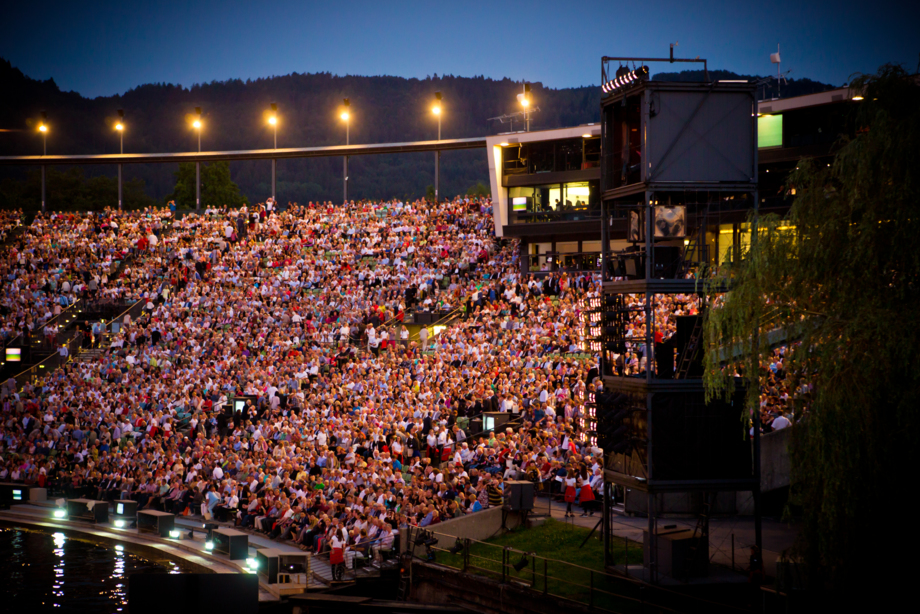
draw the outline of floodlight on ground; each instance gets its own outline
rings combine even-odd
[[[526,554],[524,554],[519,561],[513,564],[514,569],[519,572],[525,568],[529,565],[529,561]]]

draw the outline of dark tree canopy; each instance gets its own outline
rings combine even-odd
[[[249,202],[245,195],[241,194],[239,188],[230,177],[229,163],[224,161],[208,163],[202,163],[200,171],[201,179],[200,197],[201,201],[201,208],[229,206],[233,207],[240,206]],[[176,174],[176,183],[173,193],[168,196],[166,200],[175,200],[178,207],[192,209],[196,208],[196,195],[195,184],[196,174],[195,163],[181,163]]]
[[[795,199],[786,219],[753,216],[751,245],[740,261],[721,268],[720,277],[731,282],[731,291],[708,313],[705,330],[709,347],[723,350],[707,352],[706,382],[711,395],[726,391],[728,370],[720,367],[727,348],[733,348],[749,386],[749,410],[757,406],[760,366],[777,334],[800,341],[788,346],[786,371],[815,387],[807,408],[795,407],[793,481],[802,488],[803,519],[798,554],[806,560],[812,582],[830,582],[837,588],[863,586],[877,573],[890,581],[899,574],[887,547],[910,548],[884,528],[913,490],[912,474],[918,466],[918,418],[920,406],[920,256],[916,243],[920,234],[920,84],[897,66],[883,66],[876,75],[860,77],[851,84],[865,99],[853,103],[854,137],[840,141],[831,166],[805,160],[789,175],[787,189]]]
[[[117,206],[117,178],[104,175],[85,178],[82,168],[77,167],[69,167],[62,170],[50,166],[46,171],[46,202],[48,210],[97,210]],[[41,207],[41,195],[40,170],[34,167],[23,182],[7,178],[0,182],[0,208],[9,209],[21,209],[25,211],[38,211]],[[122,202],[124,209],[140,209],[156,205],[155,200],[145,193],[145,184],[142,179],[134,177],[123,181]]]

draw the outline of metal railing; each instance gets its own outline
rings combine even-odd
[[[24,371],[14,376],[17,386],[21,390],[28,383],[35,380],[39,377],[49,373],[59,366],[74,358],[76,352],[82,346],[83,336],[82,332],[77,332],[77,334],[66,343],[68,350],[68,357],[62,357],[59,352],[55,352],[40,362],[33,365]]]
[[[410,336],[410,341],[420,338],[421,327],[429,327],[433,328],[437,326],[446,326],[449,321],[457,317],[462,317],[466,305],[462,303],[462,304],[456,307],[445,315],[439,318],[436,322],[428,324],[419,324],[420,327],[418,331]],[[429,337],[429,340],[435,337],[436,333]]]
[[[618,613],[633,612],[675,612],[688,610],[732,614],[748,610],[728,603],[713,602],[703,597],[695,596],[664,587],[651,585],[633,577],[610,574],[603,571],[513,548],[467,538],[462,539],[427,529],[415,529],[420,533],[426,531],[438,539],[439,543],[425,548],[440,554],[430,561],[468,573],[483,575],[517,587],[583,605],[601,611]],[[626,539],[625,568],[629,569],[630,540]],[[410,533],[408,541],[409,549],[420,547]],[[642,553],[642,545],[638,544],[634,552]]]
[[[463,572],[486,576],[516,587],[589,607],[598,611],[620,613],[640,611],[645,612],[676,612],[677,610],[650,602],[646,598],[644,586],[634,581],[580,565],[546,557],[505,546],[501,546],[467,538],[463,539],[429,530],[442,544],[451,544],[446,547],[435,545],[427,547],[438,554],[434,562],[458,569]]]

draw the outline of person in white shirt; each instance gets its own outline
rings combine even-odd
[[[771,427],[776,431],[789,427],[791,423],[789,419],[785,417],[783,410],[778,410],[778,415],[772,422]]]

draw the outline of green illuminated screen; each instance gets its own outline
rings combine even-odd
[[[765,115],[758,118],[758,148],[779,147],[783,145],[782,135],[783,119],[783,115]]]

